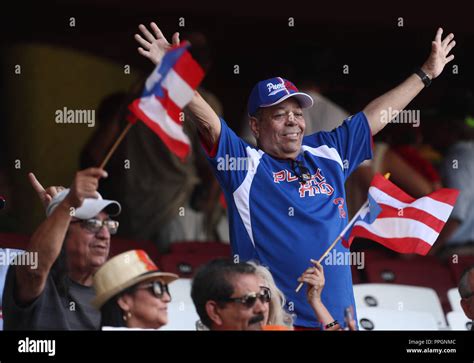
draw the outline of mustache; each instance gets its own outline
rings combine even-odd
[[[261,314],[256,315],[250,319],[248,324],[250,325],[258,323],[264,320],[264,316],[261,312]]]

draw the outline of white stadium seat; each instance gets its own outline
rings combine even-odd
[[[461,312],[463,311],[461,307],[460,302],[461,298],[459,292],[457,288],[452,288],[447,292],[449,302],[452,310],[455,311]]]
[[[168,286],[172,297],[172,301],[168,306],[168,324],[159,330],[196,330],[196,323],[199,319],[191,297],[191,279],[186,279],[182,278],[175,281]]]
[[[447,325],[441,304],[435,291],[430,288],[414,286],[391,284],[380,284],[374,283],[372,284],[360,284],[354,285],[354,292],[357,310],[364,308],[373,307],[404,312],[402,311],[422,312],[431,314],[436,319],[438,329],[447,329]]]
[[[382,330],[438,330],[438,325],[434,317],[430,313],[409,311],[401,311],[378,308],[373,307],[371,308],[358,308],[357,311],[359,329],[363,331]]]
[[[199,319],[197,313],[193,304],[186,304],[171,302],[168,306],[168,324],[162,327],[160,330],[196,330],[196,323]]]
[[[452,311],[447,314],[447,318],[449,326],[450,326],[451,330],[470,330],[472,325],[472,321],[465,316],[464,312],[454,311]]]
[[[8,259],[8,263],[4,263],[0,264],[0,330],[3,330],[3,326],[2,303],[2,299],[4,287],[6,276],[11,260],[15,255],[20,253],[24,251],[22,250],[16,249],[0,248],[0,252],[5,258],[9,256],[10,256],[10,259]]]

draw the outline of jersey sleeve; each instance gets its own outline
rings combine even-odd
[[[213,147],[211,151],[203,145],[208,159],[219,182],[225,191],[231,193],[240,186],[244,180],[248,170],[250,160],[249,155],[254,151],[253,148],[235,134],[228,126],[224,120],[220,117],[221,125],[221,133],[218,141]]]
[[[347,118],[340,126],[329,132],[321,132],[308,136],[309,143],[313,142],[318,143],[322,142],[338,154],[342,163],[345,179],[364,161],[373,157],[373,143],[372,136],[368,121],[364,113],[360,112]]]

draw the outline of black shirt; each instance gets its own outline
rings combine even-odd
[[[16,286],[16,281],[15,266],[10,266],[7,274],[3,296],[3,308],[4,330],[99,330],[100,326],[100,312],[92,306],[90,302],[95,296],[94,289],[77,283],[68,278],[65,280],[68,292],[64,294],[58,287],[49,273],[43,292],[32,302],[24,306],[17,304],[14,297],[14,293]]]

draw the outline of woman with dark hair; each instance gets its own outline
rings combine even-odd
[[[124,328],[135,329],[158,329],[168,323],[167,305],[171,300],[168,284],[179,278],[177,275],[160,271],[147,254],[141,250],[131,250],[118,255],[109,260],[98,270],[93,279],[97,297],[92,302],[101,312],[101,330],[108,330]]]

